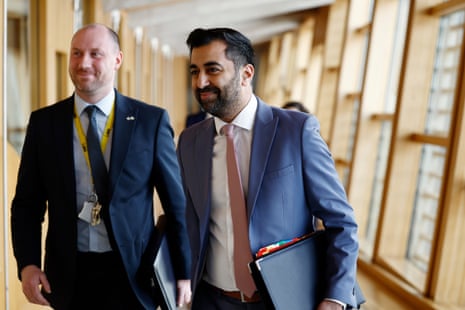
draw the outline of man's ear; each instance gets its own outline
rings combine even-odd
[[[247,86],[245,85],[250,85],[254,76],[254,66],[251,64],[246,64],[242,69],[242,82],[241,80],[242,85]]]
[[[120,51],[119,51],[116,58],[115,66],[115,70],[117,70],[121,67],[123,60],[123,53]]]

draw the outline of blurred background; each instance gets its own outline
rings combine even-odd
[[[94,22],[104,23],[119,33],[124,57],[115,85],[122,93],[168,109],[176,136],[186,127],[186,118],[200,109],[191,94],[186,37],[196,27],[232,27],[242,32],[252,40],[257,53],[257,64],[254,88],[257,95],[270,104],[280,106],[289,101],[299,101],[320,120],[321,134],[330,147],[339,174],[357,217],[361,245],[358,266],[360,284],[368,300],[362,309],[465,309],[465,252],[462,247],[465,228],[465,131],[464,121],[465,81],[464,47],[465,1],[461,0],[171,0],[0,0],[1,74],[1,169],[2,213],[0,217],[1,254],[0,265],[0,309],[39,309],[25,302],[16,273],[16,264],[12,256],[9,231],[9,210],[15,184],[19,158],[30,112],[71,95],[73,88],[67,70],[69,43],[73,32],[82,25]]]

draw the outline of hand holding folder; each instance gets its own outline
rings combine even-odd
[[[265,303],[267,309],[285,310],[292,309],[316,309],[319,303],[325,298],[323,290],[325,285],[324,274],[326,257],[324,231],[318,231],[310,234],[266,247],[260,250],[253,261],[249,265],[253,277],[261,296]],[[351,305],[354,307],[359,308],[361,304],[365,302],[365,299],[357,282],[353,291],[358,305]]]

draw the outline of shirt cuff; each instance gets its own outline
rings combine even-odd
[[[338,300],[329,298],[325,298],[325,300],[336,303],[340,305],[341,305],[342,309],[345,310],[346,310],[346,304]]]

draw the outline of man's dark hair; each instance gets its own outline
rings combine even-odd
[[[310,113],[308,109],[303,105],[303,103],[296,101],[291,101],[287,102],[281,107],[285,109],[290,109],[294,108],[302,112],[306,113]]]
[[[227,58],[234,62],[236,68],[247,64],[251,64],[255,66],[255,52],[249,39],[239,32],[230,28],[215,28],[207,29],[197,28],[190,33],[186,41],[191,54],[193,48],[204,46],[216,40],[224,42],[227,46],[225,53]]]

